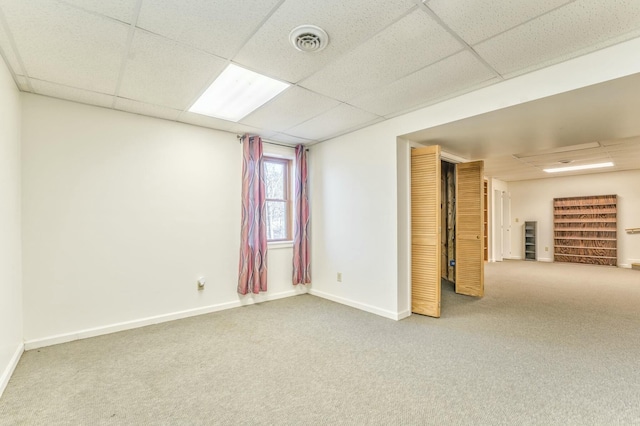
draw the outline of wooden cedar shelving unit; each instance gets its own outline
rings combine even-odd
[[[603,196],[592,196],[561,198],[554,199],[554,260],[560,262],[584,263],[617,266],[617,195],[605,195]]]

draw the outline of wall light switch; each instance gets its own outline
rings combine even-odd
[[[197,281],[197,286],[198,290],[203,290],[205,286],[206,282],[205,278],[203,277],[199,277]]]
[[[342,274],[343,273],[339,272],[337,274],[337,282],[342,282]]]

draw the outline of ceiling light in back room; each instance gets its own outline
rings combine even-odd
[[[613,167],[615,163],[611,162],[606,162],[604,163],[590,164],[571,166],[565,167],[553,168],[543,169],[544,172],[550,173],[563,172],[583,170],[600,168],[609,167]]]
[[[243,68],[230,63],[225,69],[189,109],[189,112],[200,114],[235,122],[240,120],[269,101],[291,85]]]

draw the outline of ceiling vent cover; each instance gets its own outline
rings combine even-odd
[[[295,28],[291,31],[289,37],[292,44],[297,50],[304,52],[317,52],[322,50],[328,45],[329,38],[326,32],[322,29],[316,26],[310,25],[303,25]]]

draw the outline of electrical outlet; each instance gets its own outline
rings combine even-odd
[[[519,222],[519,218],[515,218],[515,222],[518,223]]]
[[[339,272],[337,274],[337,282],[342,282],[342,274],[343,273]]]
[[[545,251],[548,252],[549,251],[549,247],[545,247]]]

